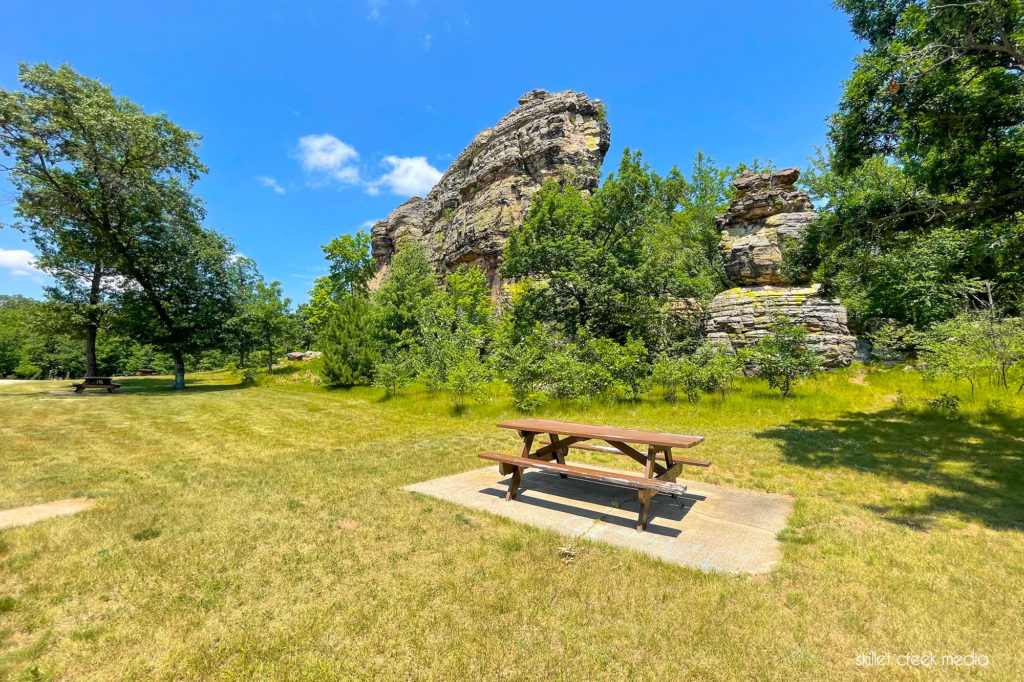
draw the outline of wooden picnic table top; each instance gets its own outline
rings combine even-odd
[[[498,427],[524,432],[539,433],[552,433],[597,440],[638,443],[659,447],[680,448],[689,448],[698,445],[704,441],[704,437],[620,428],[597,425],[550,420],[527,418],[499,422]]]

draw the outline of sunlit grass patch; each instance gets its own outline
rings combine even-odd
[[[622,549],[585,543],[400,490],[406,484],[480,467],[479,450],[516,451],[517,438],[494,423],[516,414],[503,387],[455,416],[447,399],[414,386],[385,401],[377,388],[327,390],[299,380],[241,388],[228,372],[195,376],[186,392],[170,392],[166,377],[125,379],[130,395],[50,401],[48,382],[0,386],[0,508],[82,495],[99,500],[97,508],[82,514],[0,532],[0,678],[367,678],[472,678],[845,679],[865,674],[854,661],[864,651],[985,653],[993,660],[985,675],[1007,678],[1024,667],[1018,615],[1024,611],[1023,399],[1006,392],[969,395],[964,387],[923,384],[914,372],[849,369],[802,384],[785,400],[749,378],[728,395],[672,404],[651,398],[634,403],[548,404],[536,416],[699,434],[708,439],[694,453],[713,461],[711,469],[686,468],[683,477],[796,497],[789,525],[780,535],[785,561],[760,578],[709,574],[665,564]],[[958,391],[962,403],[957,419],[931,413],[922,403],[942,391]],[[633,467],[625,458],[580,451],[573,458],[612,466]],[[928,675],[954,678],[964,671],[933,668]],[[654,637],[651,632],[667,627],[684,636]]]

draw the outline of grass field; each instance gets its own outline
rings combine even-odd
[[[0,532],[0,679],[364,678],[409,679],[834,679],[900,677],[1015,679],[1024,666],[1024,397],[990,388],[965,401],[962,417],[952,419],[920,407],[922,397],[949,387],[923,385],[915,373],[850,369],[801,385],[790,400],[768,393],[762,382],[744,379],[725,401],[710,396],[695,406],[657,402],[547,406],[541,416],[705,435],[699,454],[715,462],[710,470],[685,474],[728,486],[793,495],[798,502],[782,535],[784,560],[771,574],[755,577],[707,574],[598,544],[577,544],[573,563],[562,560],[563,537],[403,491],[405,484],[480,467],[479,450],[515,451],[515,436],[493,427],[514,411],[502,395],[454,414],[446,399],[412,388],[387,401],[376,389],[330,390],[288,381],[244,389],[228,374],[197,375],[186,392],[170,392],[168,378],[125,379],[130,395],[59,399],[48,394],[65,383],[23,382],[0,385],[0,509],[82,495],[99,500],[94,511]],[[987,667],[897,667],[897,654],[969,654],[987,655]],[[889,669],[858,667],[858,655],[891,653]],[[592,454],[591,461],[626,467],[621,458]],[[899,389],[910,406],[893,402]]]

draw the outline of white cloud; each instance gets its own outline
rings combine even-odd
[[[330,134],[306,135],[299,139],[299,147],[296,156],[301,162],[305,170],[312,175],[317,176],[322,180],[331,180],[344,184],[356,184],[360,182],[358,168],[355,164],[359,157],[358,152],[352,147]]]
[[[426,157],[407,157],[385,156],[382,163],[391,166],[391,171],[382,176],[376,181],[368,186],[367,191],[372,194],[379,193],[379,187],[383,186],[393,194],[409,196],[416,195],[424,196],[438,181],[443,174],[427,162]]]
[[[262,185],[271,189],[277,194],[282,195],[286,193],[286,191],[278,182],[275,178],[268,176],[260,176],[258,179]]]
[[[430,51],[432,35],[428,33],[424,35],[422,42],[423,49],[426,51]]]
[[[36,260],[36,256],[27,250],[19,249],[9,250],[0,248],[0,269],[7,270],[12,275],[18,276],[43,275],[42,271],[35,267]]]
[[[382,165],[389,167],[390,171],[371,181],[362,179],[358,163],[359,152],[333,135],[325,134],[302,136],[298,142],[298,149],[293,156],[299,160],[308,175],[311,186],[321,187],[333,184],[345,186],[359,186],[368,194],[375,196],[385,192],[403,196],[425,195],[442,176],[442,172],[430,165],[425,156],[407,157],[388,155],[383,158]],[[270,176],[259,177],[262,184],[281,194],[286,191]]]

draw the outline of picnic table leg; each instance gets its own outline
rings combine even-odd
[[[675,466],[672,454],[672,448],[664,448],[665,465],[667,470],[664,475],[665,479],[675,482],[679,471],[681,471],[682,466],[680,463],[679,470],[674,470]],[[677,495],[675,493],[671,494],[671,499],[676,499]]]
[[[524,458],[529,456],[535,434],[531,432],[520,432],[523,442],[519,456]],[[499,463],[499,473],[502,475],[508,475],[513,473],[515,467],[512,465],[504,463]]]
[[[556,460],[559,464],[565,464],[565,457],[568,451],[568,448],[556,450],[554,453]],[[557,434],[553,433],[548,433],[552,443],[556,443],[559,439]],[[565,479],[569,477],[565,474],[559,474],[560,478]]]
[[[639,490],[638,494],[640,505],[637,527],[638,532],[645,530],[648,524],[650,502],[655,493],[653,490]]]
[[[514,466],[512,477],[506,496],[506,501],[513,500],[515,499],[522,479],[522,467]]]
[[[647,458],[646,456],[645,474],[646,478],[653,478],[655,473],[655,457],[659,450],[660,449],[652,445],[648,447]]]

